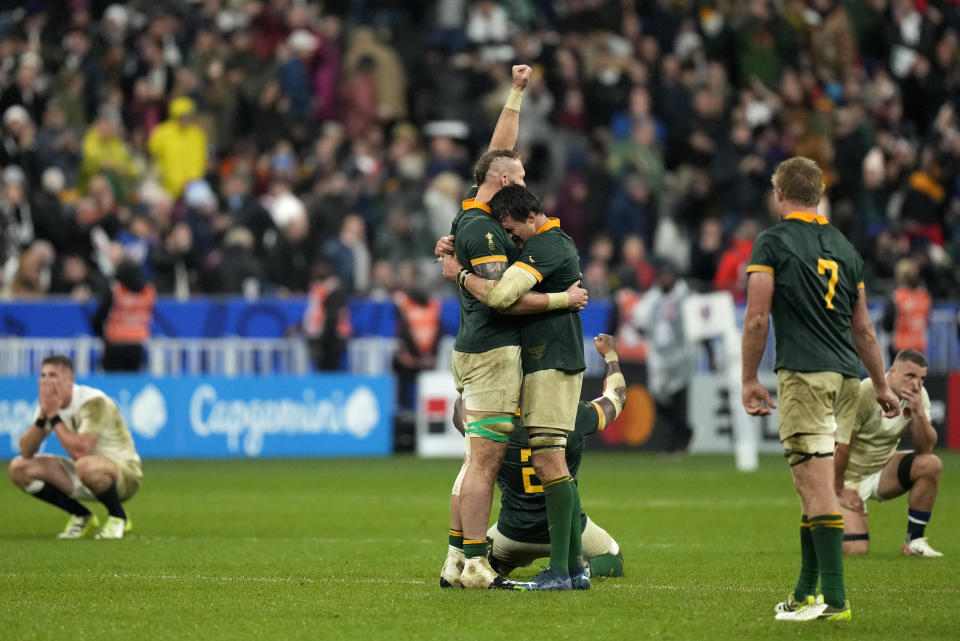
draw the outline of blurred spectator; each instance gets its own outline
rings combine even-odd
[[[646,336],[648,351],[648,388],[655,401],[658,416],[663,418],[670,431],[667,449],[674,452],[681,452],[687,450],[692,433],[687,417],[687,396],[694,369],[695,357],[694,345],[685,339],[682,320],[682,305],[692,292],[684,281],[678,277],[676,268],[667,261],[660,260],[658,265],[656,285],[647,292],[633,311],[632,326]]]
[[[191,181],[202,177],[206,169],[207,159],[207,141],[206,134],[195,121],[196,108],[193,101],[185,96],[172,100],[169,107],[169,119],[156,126],[150,134],[148,146],[166,190],[172,197],[179,197],[185,185]]]
[[[886,331],[891,333],[891,340],[889,357],[891,362],[901,350],[910,349],[926,353],[927,343],[927,333],[932,305],[931,297],[921,283],[919,269],[917,262],[907,257],[898,261],[895,268],[896,288],[887,302],[884,311],[883,326]]]
[[[653,267],[647,260],[646,246],[642,238],[637,235],[630,235],[623,240],[621,261],[616,270],[617,281],[619,286],[642,292],[646,291],[654,281],[655,271]]]
[[[759,232],[758,224],[753,219],[747,219],[740,223],[728,249],[721,255],[714,279],[714,288],[718,291],[729,291],[733,296],[736,303],[746,302],[746,269],[748,265],[754,240]]]
[[[2,290],[2,297],[9,299],[39,299],[46,295],[49,290],[51,278],[51,270],[55,257],[52,247],[45,241],[39,241],[21,253],[15,263],[15,270],[10,278],[5,280],[5,284]]]
[[[129,193],[138,174],[138,170],[122,136],[120,116],[110,107],[105,106],[100,112],[97,119],[84,136],[82,143],[82,161],[78,178],[78,190],[85,192],[91,177],[96,174],[109,175],[124,195]]]
[[[416,385],[417,377],[421,371],[433,369],[440,335],[441,304],[437,298],[430,297],[423,286],[422,273],[415,262],[409,261],[399,264],[399,288],[392,294],[397,313],[397,333],[400,343],[394,357],[393,366],[397,375],[398,389],[398,404],[401,410],[413,411],[416,407]]]
[[[124,257],[116,266],[115,279],[101,301],[97,312],[91,324],[104,341],[104,349],[101,364],[104,371],[118,371],[133,372],[141,370],[144,362],[144,343],[150,337],[156,296],[155,287],[146,281],[136,262]]]
[[[346,347],[346,341],[352,333],[349,310],[346,304],[348,290],[334,272],[330,263],[321,259],[311,266],[311,279],[302,327],[307,340],[311,358],[317,370],[322,371],[336,370],[340,368],[340,363]]]

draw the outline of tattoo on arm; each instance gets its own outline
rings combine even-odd
[[[474,273],[480,277],[489,280],[496,281],[501,279],[509,264],[505,262],[490,262],[488,263],[482,263],[474,266]]]
[[[617,413],[612,401],[604,396],[595,401],[602,411],[604,416],[605,427],[609,425],[617,418]],[[624,388],[617,388],[619,390]]]

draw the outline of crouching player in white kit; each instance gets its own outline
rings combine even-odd
[[[925,536],[925,526],[929,522],[936,497],[942,468],[941,460],[931,452],[938,437],[930,422],[930,398],[923,385],[927,372],[927,358],[916,350],[903,350],[896,357],[886,376],[890,388],[900,400],[901,414],[893,418],[884,418],[875,400],[874,388],[870,379],[862,380],[858,412],[854,426],[838,426],[835,460],[836,486],[843,512],[844,534],[843,551],[847,554],[866,554],[869,550],[869,540],[866,501],[872,499],[883,502],[908,492],[908,519],[906,540],[902,548],[903,554],[939,558],[941,553],[931,548]],[[897,451],[901,435],[910,429],[914,451]]]
[[[93,534],[99,539],[120,539],[132,526],[122,506],[138,489],[142,478],[141,461],[135,449],[131,435],[115,403],[100,390],[75,384],[73,364],[67,356],[53,355],[43,360],[39,385],[39,405],[35,423],[20,437],[19,444],[20,455],[10,462],[9,471],[12,482],[26,492],[71,514],[71,518],[59,538],[74,539]],[[36,454],[42,443],[52,432],[70,457]],[[108,517],[102,529],[98,530],[99,520],[80,502],[98,500],[107,507]]]
[[[511,435],[505,457],[497,477],[497,483],[501,491],[501,507],[498,519],[486,532],[491,544],[489,556],[491,566],[504,577],[515,568],[530,566],[533,560],[550,556],[550,539],[543,486],[535,475],[526,430],[516,429]],[[593,340],[596,348],[606,361],[606,372],[602,396],[588,403],[581,401],[578,406],[575,429],[568,437],[565,455],[570,474],[576,478],[586,438],[590,435],[601,431],[619,415],[626,397],[626,387],[611,335],[601,334]],[[607,532],[580,511],[583,556],[592,577],[618,577],[623,575],[623,556],[618,544]],[[452,541],[440,580],[441,587],[455,587],[459,574],[458,565],[462,563],[462,552]],[[458,487],[455,483],[451,504],[451,531],[459,530]],[[454,411],[454,425],[463,433],[462,404],[458,398]]]

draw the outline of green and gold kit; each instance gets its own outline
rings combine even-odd
[[[578,312],[564,309],[544,312],[524,317],[521,332],[522,361],[524,374],[549,369],[561,370],[572,374],[585,370],[582,324]],[[557,219],[552,218],[539,229],[536,234],[526,242],[514,264],[529,272],[538,281],[531,290],[540,293],[562,293],[581,278],[578,252],[572,239],[561,230]]]
[[[775,289],[771,308],[776,342],[775,370],[786,369],[801,372],[833,371],[849,377],[860,377],[860,362],[853,342],[852,319],[855,305],[863,285],[863,260],[842,233],[822,216],[794,211],[780,223],[758,235],[754,243],[747,272],[766,272],[774,275]]]
[[[497,528],[503,535],[518,542],[531,543],[550,543],[545,498],[541,481],[536,477],[531,458],[531,451],[528,445],[528,430],[517,427],[511,435],[507,450],[496,480],[501,491],[501,505]],[[568,433],[566,445],[566,462],[571,476],[576,479],[586,438],[597,431],[602,423],[602,411],[596,403],[580,401],[578,405],[575,430]],[[586,515],[581,511],[581,528],[586,522]]]
[[[519,251],[497,219],[493,217],[487,204],[475,200],[478,187],[473,186],[452,223],[451,232],[454,236],[455,254],[461,265],[475,273],[478,265],[494,262],[513,263]],[[460,322],[454,348],[457,352],[480,353],[504,346],[520,344],[519,320],[515,317],[501,314],[479,301],[464,289],[460,291]]]

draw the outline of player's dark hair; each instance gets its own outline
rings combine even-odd
[[[498,191],[488,203],[491,208],[492,215],[502,222],[507,218],[521,222],[526,221],[531,212],[538,214],[542,213],[542,206],[538,198],[524,186],[514,184],[506,186]]]
[[[41,367],[49,364],[52,365],[57,365],[68,369],[72,372],[74,372],[74,365],[72,360],[65,355],[59,354],[54,354],[44,358],[41,364]]]
[[[922,352],[911,349],[903,349],[895,356],[895,362],[899,362],[904,361],[913,363],[924,368],[928,367],[928,360]]]
[[[500,158],[520,159],[520,154],[512,149],[489,149],[481,155],[476,164],[474,170],[474,179],[477,186],[482,185],[485,181],[489,170],[494,161]]]

